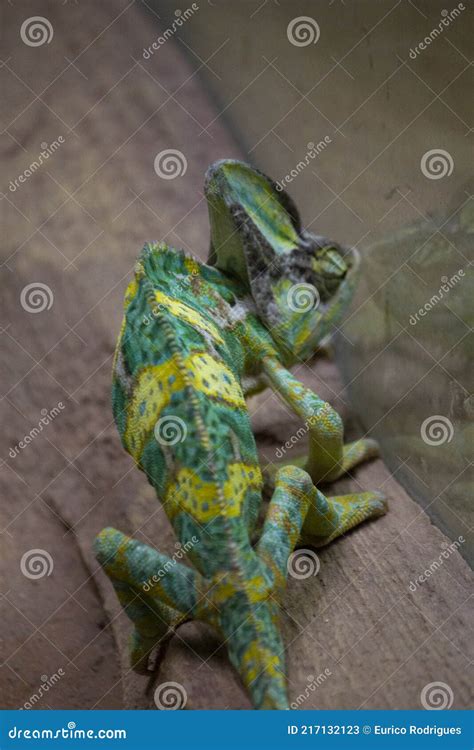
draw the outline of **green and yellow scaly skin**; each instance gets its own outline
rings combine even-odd
[[[386,508],[380,492],[326,498],[314,485],[333,480],[377,451],[374,442],[366,439],[344,447],[342,423],[335,410],[296,380],[287,368],[298,359],[312,355],[348,303],[354,283],[355,256],[322,238],[314,237],[301,228],[297,211],[286,194],[278,194],[272,181],[241,162],[221,161],[209,168],[206,184],[211,226],[210,265],[203,264],[163,244],[146,244],[125,297],[125,315],[116,350],[113,381],[113,412],[123,444],[154,488],[193,567],[185,566],[111,528],[102,530],[96,541],[96,553],[135,627],[131,647],[133,668],[146,673],[151,650],[182,622],[196,618],[212,624],[225,640],[232,664],[238,670],[256,708],[288,709],[283,646],[279,626],[279,599],[286,583],[288,559],[297,544],[324,545],[365,519],[382,514]],[[245,399],[246,393],[270,385],[309,426],[309,452],[303,468],[282,465],[275,473],[273,494],[262,528],[258,528],[263,482]],[[318,304],[302,312],[287,302],[296,284],[317,289]]]

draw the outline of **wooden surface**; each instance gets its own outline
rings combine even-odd
[[[159,35],[154,18],[139,3],[108,2],[61,6],[44,2],[41,12],[54,23],[52,44],[34,48],[20,43],[19,29],[25,17],[38,14],[32,2],[8,6],[7,51],[10,58],[2,70],[7,93],[3,112],[2,151],[5,163],[2,211],[6,228],[2,250],[2,471],[2,620],[4,632],[0,689],[8,707],[20,707],[36,691],[43,677],[64,669],[61,679],[36,706],[66,708],[154,708],[145,680],[129,672],[126,644],[130,626],[92,555],[93,537],[105,525],[113,525],[170,553],[174,539],[153,493],[122,449],[111,416],[109,392],[112,352],[121,314],[122,294],[143,241],[162,238],[206,258],[208,229],[201,182],[207,164],[217,158],[242,156],[200,84],[196,59],[191,65],[170,40],[154,59],[144,62],[140,52]],[[303,708],[419,708],[422,687],[437,680],[449,684],[456,709],[469,705],[468,567],[456,552],[426,582],[411,592],[409,586],[449,544],[378,460],[332,489],[331,494],[355,487],[382,488],[390,500],[390,513],[319,552],[320,574],[304,581],[291,580],[284,603],[283,630],[288,649],[290,700],[305,692],[309,679],[327,671],[321,686],[309,691]],[[189,708],[246,708],[249,704],[218,640],[207,627],[192,624],[181,628],[164,662],[159,681],[174,680],[186,687]],[[273,460],[276,450],[299,426],[275,397],[265,392],[250,402],[263,460]],[[298,375],[329,401],[340,388],[336,367],[325,360],[312,369],[302,366]],[[180,149],[188,159],[185,177],[161,181],[152,167],[156,153],[166,148]],[[47,550],[55,562],[51,575],[35,581],[20,573],[21,555],[34,547]],[[36,315],[26,312],[20,304],[21,289],[34,281],[49,285],[54,297],[52,308]],[[42,147],[61,135],[66,139],[55,154],[13,193],[7,185],[31,163]],[[13,459],[8,452],[41,419],[41,411],[61,403],[66,407],[52,423]],[[347,422],[349,438],[358,431],[340,397],[335,403]]]

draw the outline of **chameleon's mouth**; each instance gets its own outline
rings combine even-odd
[[[344,258],[349,267],[349,272],[357,271],[360,264],[360,254],[356,247],[343,247],[344,254]]]

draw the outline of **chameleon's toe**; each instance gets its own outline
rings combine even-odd
[[[342,464],[339,477],[348,472],[359,464],[377,457],[379,456],[379,447],[377,442],[370,438],[365,438],[345,445],[343,449],[343,455]]]
[[[362,522],[376,518],[385,514],[387,510],[387,502],[385,496],[380,492],[365,492],[327,498],[317,489],[316,494],[306,517],[302,532],[300,543],[305,543],[317,547],[326,545],[336,538],[346,533]]]
[[[138,674],[149,675],[153,675],[153,670],[149,668],[150,657],[157,644],[156,637],[145,637],[136,627],[131,634],[129,643],[130,663],[131,668]]]

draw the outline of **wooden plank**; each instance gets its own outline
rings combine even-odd
[[[45,701],[60,707],[112,707],[122,703],[125,708],[155,706],[145,691],[146,681],[129,672],[126,645],[129,626],[104,575],[98,570],[90,548],[96,532],[109,523],[171,553],[175,539],[149,487],[123,451],[111,419],[109,392],[112,351],[120,320],[123,291],[141,245],[148,239],[164,239],[206,258],[208,232],[206,207],[202,195],[202,176],[208,163],[221,156],[242,156],[220,120],[212,126],[212,138],[200,129],[218,115],[200,85],[196,66],[191,69],[171,41],[149,62],[140,57],[142,48],[156,37],[157,29],[146,14],[133,4],[108,0],[88,13],[81,7],[46,4],[43,12],[54,24],[54,43],[40,47],[19,46],[17,34],[26,13],[16,6],[8,7],[9,91],[3,111],[7,178],[13,180],[25,170],[46,143],[65,137],[57,151],[15,191],[6,189],[3,202],[8,242],[3,249],[2,296],[5,356],[2,373],[3,489],[2,517],[7,525],[2,591],[13,590],[13,606],[5,601],[6,665],[1,671],[0,684],[8,689],[12,706],[21,704],[36,690],[43,669],[49,676],[52,664],[66,663],[66,674]],[[408,586],[439,554],[446,540],[377,460],[337,487],[383,487],[390,499],[390,514],[320,552],[321,570],[316,578],[289,582],[283,625],[288,651],[291,700],[308,691],[303,707],[338,708],[356,707],[383,708],[419,707],[423,685],[441,679],[452,688],[455,708],[468,706],[467,567],[456,552],[414,593]],[[207,627],[192,623],[181,630],[171,647],[159,679],[180,681],[188,693],[188,708],[248,707],[248,701],[228,663],[224,647]],[[299,427],[277,400],[264,393],[251,403],[264,459],[274,460],[275,449]],[[19,574],[19,552],[37,547],[46,549],[54,559],[53,575],[34,582]],[[160,180],[152,167],[156,154],[167,147],[181,150],[187,158],[187,174],[174,180]],[[55,300],[42,314],[27,313],[18,301],[25,286],[37,281],[49,285]],[[334,366],[324,361],[314,370],[304,369],[303,378],[330,401],[340,386]],[[13,459],[7,453],[37,423],[42,411],[61,402],[66,406],[52,423]],[[340,399],[336,401],[353,435],[358,430]],[[309,676],[317,677],[326,670],[330,672],[315,690],[307,686]],[[99,596],[111,625],[105,628]]]

